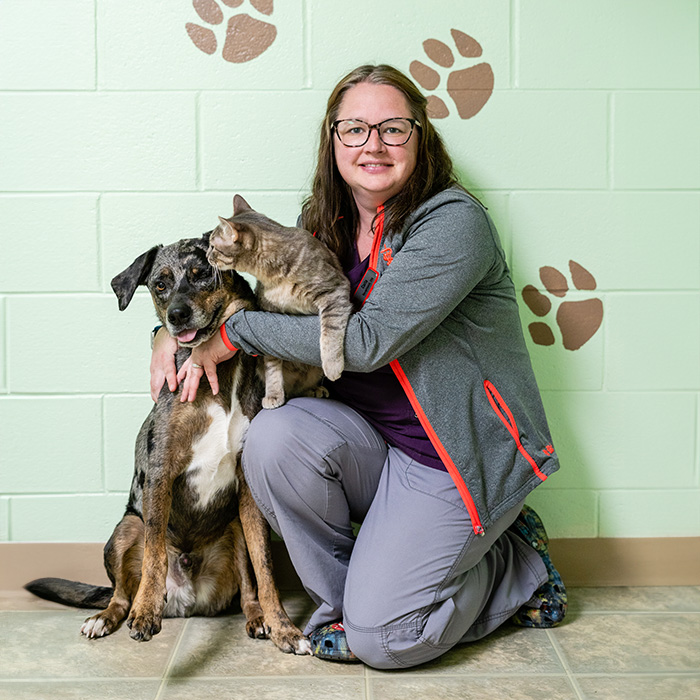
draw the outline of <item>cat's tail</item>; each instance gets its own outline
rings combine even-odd
[[[38,578],[26,584],[24,588],[38,597],[72,607],[102,609],[107,607],[114,592],[112,587],[99,586],[58,578]]]

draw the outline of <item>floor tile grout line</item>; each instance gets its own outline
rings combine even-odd
[[[663,615],[664,617],[673,616],[700,616],[700,610],[682,611],[656,610],[639,610],[635,611],[605,610],[570,610],[570,613],[575,613],[577,617],[585,615],[595,616],[608,615],[621,615],[625,616],[638,615],[646,616]]]
[[[371,679],[372,675],[370,672],[370,666],[364,665],[363,673],[364,677],[364,700],[372,700],[373,696]]]
[[[562,649],[555,637],[551,629],[545,629],[546,634],[549,641],[565,671],[568,679],[578,699],[579,700],[586,700],[585,696],[582,691],[574,674],[573,673]]]
[[[685,677],[692,678],[700,678],[700,667],[696,670],[681,671],[677,670],[655,671],[645,672],[641,671],[625,672],[582,672],[574,674],[576,678],[642,678],[646,679],[651,678],[681,678]]]
[[[185,618],[182,628],[166,664],[165,669],[161,677],[161,682],[155,696],[154,700],[160,700],[170,678],[176,657],[184,639],[185,633],[190,623],[190,618]]]

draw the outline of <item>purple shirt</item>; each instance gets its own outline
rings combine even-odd
[[[429,439],[399,382],[390,367],[387,365],[369,373],[350,372],[346,370],[336,382],[326,382],[331,398],[338,400],[351,407],[366,419],[381,435],[387,443],[400,449],[421,464],[445,471],[447,471]],[[353,262],[350,269],[344,269],[353,293],[369,266],[369,256],[361,262],[355,247]]]

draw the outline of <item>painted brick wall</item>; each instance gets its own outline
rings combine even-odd
[[[451,114],[437,120],[467,186],[479,192],[499,225],[518,291],[531,290],[521,317],[564,468],[529,499],[546,517],[551,534],[560,537],[700,536],[700,471],[698,454],[700,362],[700,1],[592,0],[579,4],[550,0],[447,0],[391,2],[356,0],[352,14],[327,0],[247,0],[234,9],[230,0],[0,0],[0,541],[104,541],[121,515],[130,479],[134,436],[151,403],[148,395],[149,331],[155,318],[144,292],[120,315],[108,281],[150,245],[206,231],[231,210],[231,195],[241,191],[253,205],[285,223],[292,223],[309,185],[318,127],[329,90],[344,73],[363,62],[387,62],[414,73]],[[590,274],[572,277],[571,259]],[[226,41],[228,18],[239,33]],[[566,289],[550,267],[564,274]]]

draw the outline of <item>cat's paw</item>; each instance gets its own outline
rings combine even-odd
[[[284,394],[269,394],[264,396],[262,400],[262,404],[263,408],[268,410],[277,408],[281,406],[285,403],[285,398]]]
[[[482,109],[493,93],[494,85],[494,75],[490,64],[483,62],[462,69],[450,71],[447,78],[447,94],[452,98],[461,119],[468,119],[474,116]],[[428,39],[422,43],[424,50],[433,67],[417,60],[413,61],[409,67],[411,75],[425,90],[435,90],[440,86],[441,76],[434,66],[446,69],[452,68],[455,62],[454,53],[448,45],[436,39]],[[484,50],[476,39],[457,29],[450,29],[454,44],[461,56],[467,58],[479,58]],[[427,108],[429,116],[434,119],[446,118],[450,113],[449,108],[441,98],[436,95],[429,95]]]
[[[271,46],[277,35],[276,26],[244,13],[232,15],[228,20],[221,55],[224,60],[233,63],[241,63],[253,60],[259,56]],[[193,6],[202,21],[212,26],[223,25],[225,17],[220,5],[222,3],[231,8],[236,8],[242,5],[245,0],[193,0]],[[195,46],[204,53],[213,54],[217,52],[220,42],[217,38],[217,32],[211,28],[192,23],[186,23],[186,30]],[[250,3],[257,12],[270,16],[273,12],[273,0],[250,0]]]
[[[331,381],[335,381],[340,378],[344,369],[344,359],[341,357],[340,359],[323,361],[323,371],[325,376]]]
[[[308,390],[302,395],[306,397],[319,398],[329,398],[330,394],[327,388],[321,385]]]
[[[559,303],[556,313],[556,323],[560,330],[564,349],[577,350],[590,340],[600,327],[603,319],[603,303],[598,297],[574,301],[564,301]],[[566,276],[554,267],[546,266],[540,268],[540,280],[549,294],[560,299],[565,297],[569,291]],[[553,307],[552,300],[532,285],[526,285],[522,291],[523,300],[532,313],[539,317],[545,317]],[[592,291],[596,289],[597,283],[593,275],[581,265],[572,260],[569,263],[570,275],[576,289],[583,291]],[[552,346],[556,341],[551,326],[544,322],[534,322],[529,324],[528,329],[533,340],[537,345]]]

